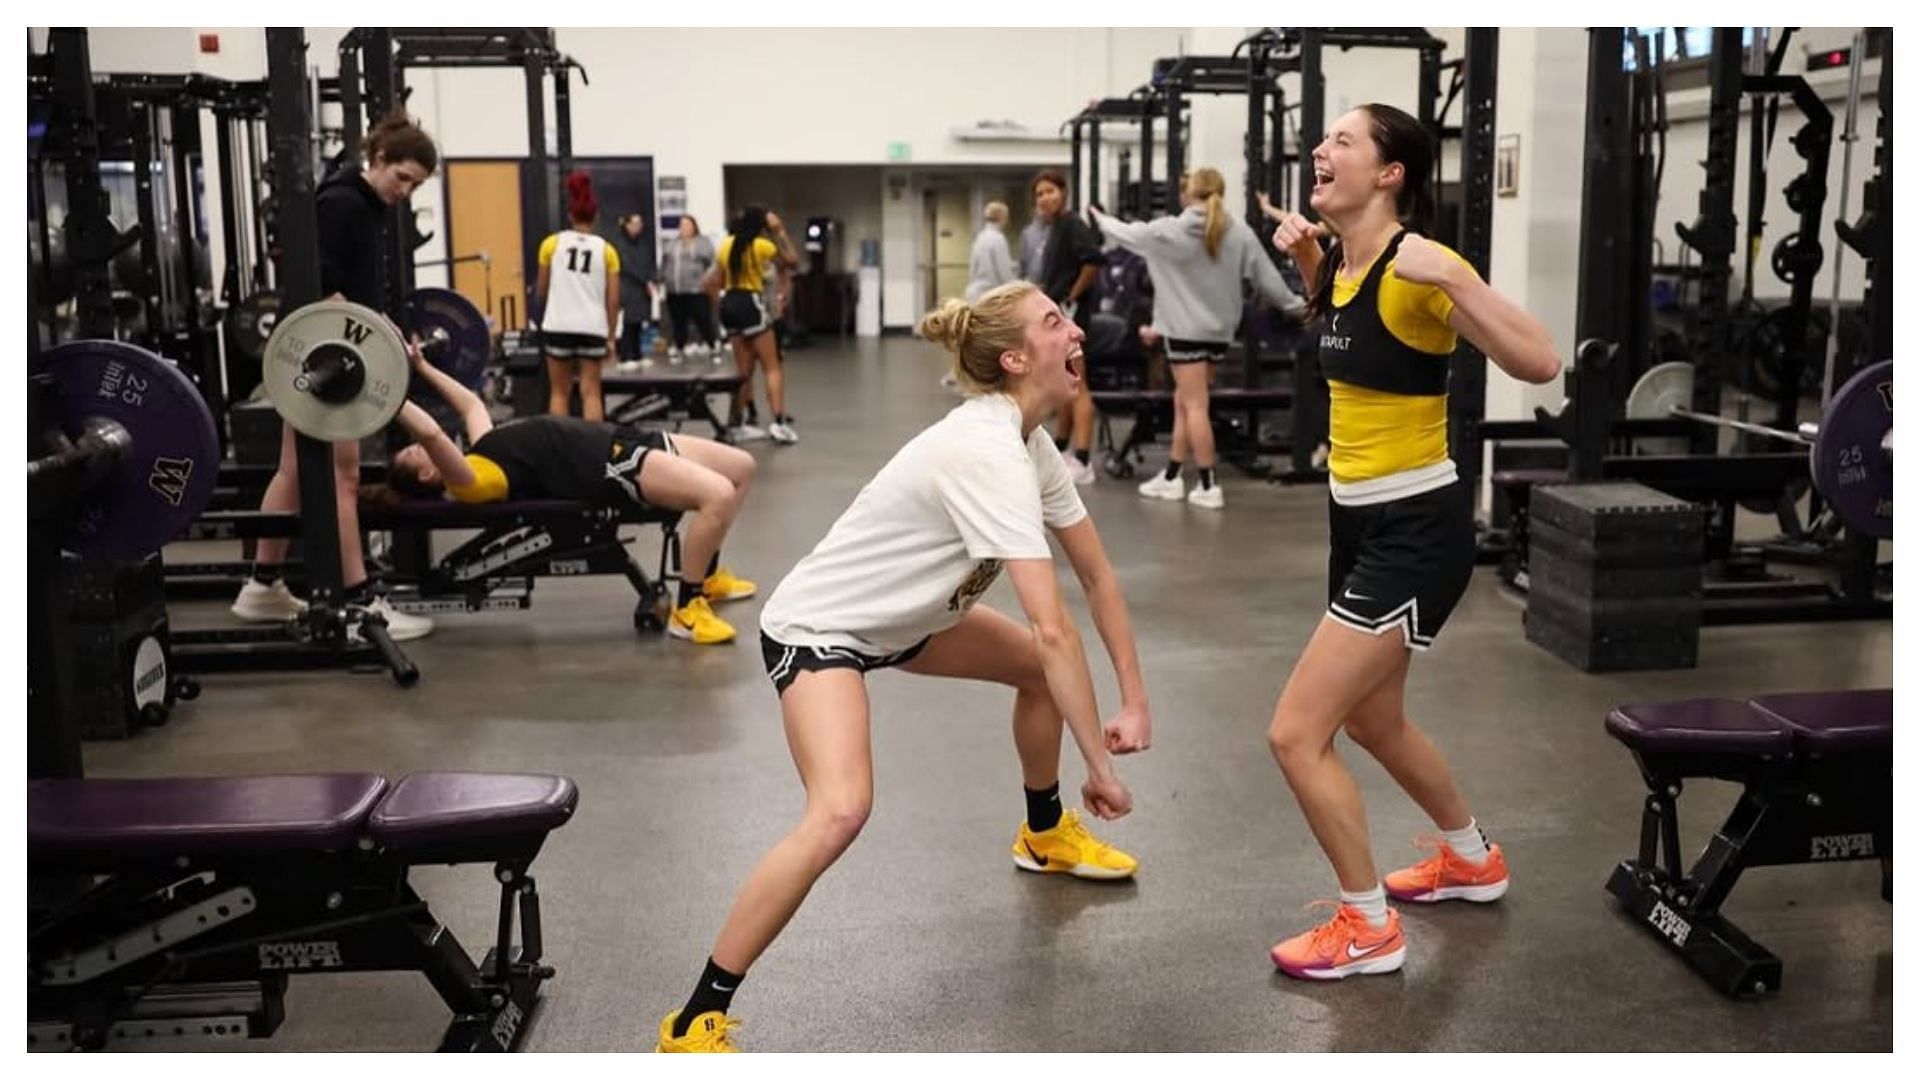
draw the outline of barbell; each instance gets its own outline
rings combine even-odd
[[[492,353],[491,329],[481,311],[461,294],[447,289],[428,287],[415,290],[407,299],[401,318],[402,330],[420,336],[430,362],[466,387],[479,391]],[[268,290],[254,293],[229,309],[226,321],[228,346],[251,360],[262,360],[282,309],[278,293]]]
[[[1627,416],[1638,419],[1674,417],[1740,431],[1805,447],[1810,449],[1809,471],[1814,488],[1844,522],[1864,534],[1884,539],[1893,535],[1892,360],[1885,360],[1860,370],[1835,392],[1820,423],[1802,423],[1793,431],[1695,411],[1675,402],[1690,399],[1692,367],[1679,363],[1657,365],[1644,374],[1628,397]]]
[[[129,342],[83,339],[48,350],[47,430],[40,433],[39,456],[28,459],[29,489],[75,503],[61,546],[85,557],[114,560],[137,559],[181,535],[211,500],[219,474],[220,451],[214,416],[198,388],[173,362]],[[354,441],[390,424],[405,400],[411,370],[401,332],[383,316],[358,304],[327,300],[282,313],[275,293],[256,293],[244,305],[244,330],[262,340],[262,377],[271,403],[297,431],[323,441]],[[444,289],[418,290],[407,314],[409,330],[420,336],[427,359],[471,388],[480,384],[490,343],[483,316],[463,298]]]

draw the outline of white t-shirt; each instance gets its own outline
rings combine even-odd
[[[610,332],[607,302],[609,271],[617,275],[619,268],[618,253],[602,237],[569,229],[552,235],[542,245],[539,261],[549,267],[548,295],[541,322],[541,328],[547,332],[585,334],[604,337]]]
[[[842,646],[874,657],[900,651],[956,624],[997,579],[1005,559],[1051,558],[1046,529],[1063,529],[1081,521],[1087,513],[1060,454],[1042,426],[1023,439],[1019,407],[1009,396],[995,393],[972,397],[903,446],[860,492],[823,539],[778,585],[759,617],[762,631],[784,645]]]

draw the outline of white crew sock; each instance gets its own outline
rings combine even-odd
[[[1477,823],[1477,819],[1470,818],[1468,825],[1459,830],[1443,830],[1442,834],[1446,842],[1456,855],[1476,865],[1484,864],[1489,852],[1486,840]]]
[[[1388,922],[1388,910],[1385,890],[1383,886],[1377,883],[1372,889],[1364,892],[1350,892],[1343,890],[1340,893],[1341,902],[1360,910],[1367,918],[1370,924],[1377,929],[1385,927]]]

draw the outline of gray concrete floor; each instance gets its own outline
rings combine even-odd
[[[1334,894],[1334,881],[1262,741],[1273,701],[1323,606],[1325,492],[1253,482],[1228,471],[1223,515],[1139,499],[1128,484],[1102,479],[1084,493],[1125,584],[1156,714],[1155,748],[1121,765],[1138,808],[1102,833],[1143,860],[1138,881],[1114,886],[1018,874],[1006,851],[1023,810],[1003,690],[885,673],[873,676],[877,809],[863,837],[821,883],[735,999],[748,1050],[1890,1050],[1892,1043],[1892,919],[1873,862],[1752,871],[1727,904],[1729,916],[1786,962],[1783,993],[1761,1004],[1725,1001],[1618,911],[1602,887],[1614,863],[1635,849],[1643,787],[1627,752],[1601,730],[1606,711],[1618,701],[1891,685],[1890,623],[1707,629],[1697,670],[1587,676],[1523,640],[1520,601],[1483,568],[1434,650],[1413,664],[1409,712],[1447,752],[1481,822],[1508,851],[1516,884],[1501,904],[1408,910],[1409,956],[1402,974],[1307,986],[1274,974],[1266,948],[1311,922],[1302,905]],[[568,774],[583,792],[578,814],[537,861],[552,979],[527,1047],[542,1050],[648,1050],[661,1014],[683,1002],[740,881],[795,818],[802,799],[754,640],[758,598],[723,608],[742,630],[740,645],[706,648],[633,634],[627,584],[605,578],[540,582],[531,612],[454,616],[409,650],[425,676],[408,692],[375,675],[316,673],[217,677],[164,729],[87,750],[92,775],[115,776],[326,770],[522,770]],[[931,348],[892,339],[794,352],[787,368],[800,445],[755,444],[760,481],[725,554],[768,592],[900,443],[949,407]],[[395,975],[296,978],[281,1035],[252,1049],[431,1049],[446,1015],[423,978]],[[417,886],[477,956],[490,936],[496,895],[482,866],[421,869]],[[1416,856],[1409,839],[1431,827],[1377,766],[1348,747],[1383,868]],[[1733,801],[1727,785],[1698,782],[1681,802],[1687,846],[1695,850]],[[224,619],[211,603],[175,613],[184,626]],[[1095,664],[1103,705],[1117,702],[1110,670]],[[1004,581],[986,601],[1018,613]],[[1076,793],[1081,774],[1070,750],[1066,791]],[[658,534],[638,538],[648,566]]]

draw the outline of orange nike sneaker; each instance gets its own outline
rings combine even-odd
[[[1509,874],[1503,852],[1497,844],[1489,844],[1487,858],[1478,865],[1460,856],[1442,838],[1422,837],[1415,841],[1416,846],[1436,852],[1433,856],[1414,865],[1388,874],[1383,880],[1384,889],[1392,899],[1403,902],[1428,903],[1457,899],[1483,903],[1497,900],[1509,890]]]
[[[1407,952],[1399,914],[1389,909],[1387,926],[1376,928],[1356,906],[1330,901],[1319,901],[1310,906],[1334,906],[1337,912],[1329,922],[1275,945],[1269,954],[1278,969],[1291,977],[1313,980],[1335,980],[1358,974],[1381,974],[1401,969]]]

